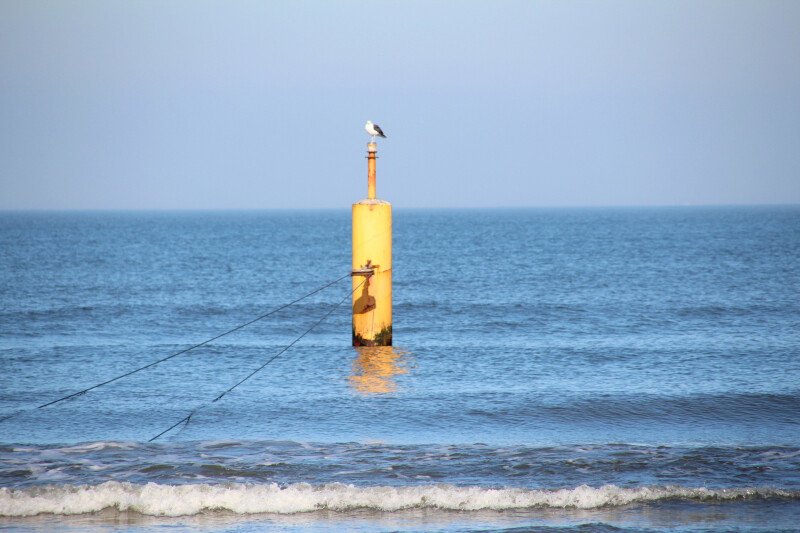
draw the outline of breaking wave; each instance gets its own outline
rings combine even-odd
[[[378,511],[395,511],[416,508],[468,511],[523,509],[540,507],[589,509],[669,499],[696,501],[723,501],[773,498],[800,499],[800,491],[753,488],[727,489],[689,488],[679,486],[626,488],[609,485],[596,488],[584,485],[569,489],[545,490],[508,488],[462,487],[439,485],[397,487],[385,486],[362,487],[338,483],[321,485],[301,483],[282,486],[275,484],[211,484],[171,485],[151,483],[144,484],[110,481],[96,485],[43,486],[23,489],[0,488],[0,516],[15,517],[32,516],[40,514],[72,515],[96,512],[109,508],[155,516],[179,516],[192,515],[205,511],[227,511],[239,514],[273,513],[284,514],[323,510],[342,511],[357,509],[370,509]]]

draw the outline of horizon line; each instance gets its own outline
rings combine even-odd
[[[652,208],[657,209],[680,208],[719,208],[742,207],[800,207],[800,202],[777,202],[773,203],[720,203],[698,204],[575,204],[549,205],[511,206],[401,206],[393,205],[394,209],[409,210],[529,210],[578,209],[641,209]],[[0,213],[21,213],[28,212],[45,213],[94,212],[101,213],[116,212],[120,213],[191,212],[251,212],[274,211],[340,211],[349,210],[350,205],[340,207],[133,207],[129,208],[101,207],[36,207],[6,208],[0,207]]]

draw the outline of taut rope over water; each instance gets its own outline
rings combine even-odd
[[[210,343],[222,337],[244,328],[254,323],[272,315],[317,293],[333,285],[346,278],[351,277],[348,273],[290,302],[261,315],[260,316],[204,341],[177,352],[158,360],[84,389],[43,404],[36,407],[38,409],[44,408],[61,402],[66,400],[80,396],[90,391],[124,378],[169,360],[173,358]],[[29,410],[30,409],[24,409],[0,418],[0,422],[7,420]]]

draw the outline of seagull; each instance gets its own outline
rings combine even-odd
[[[386,136],[379,126],[375,124],[368,120],[365,125],[365,129],[368,134],[372,136],[372,142],[375,142],[375,136],[379,136],[386,139]]]

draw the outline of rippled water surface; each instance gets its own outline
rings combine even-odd
[[[394,221],[394,348],[351,349],[349,305],[338,306],[324,323],[218,402],[211,401],[280,352],[351,291],[346,279],[300,303],[199,348],[75,398],[40,409],[43,404],[177,352],[244,323],[348,273],[350,258],[349,213],[342,211],[197,213],[0,213],[0,362],[0,491],[0,527],[28,530],[179,527],[191,530],[463,530],[545,528],[557,530],[794,530],[800,521],[800,208],[794,207],[434,211],[396,210]],[[193,412],[190,419],[150,443],[146,442]]]

